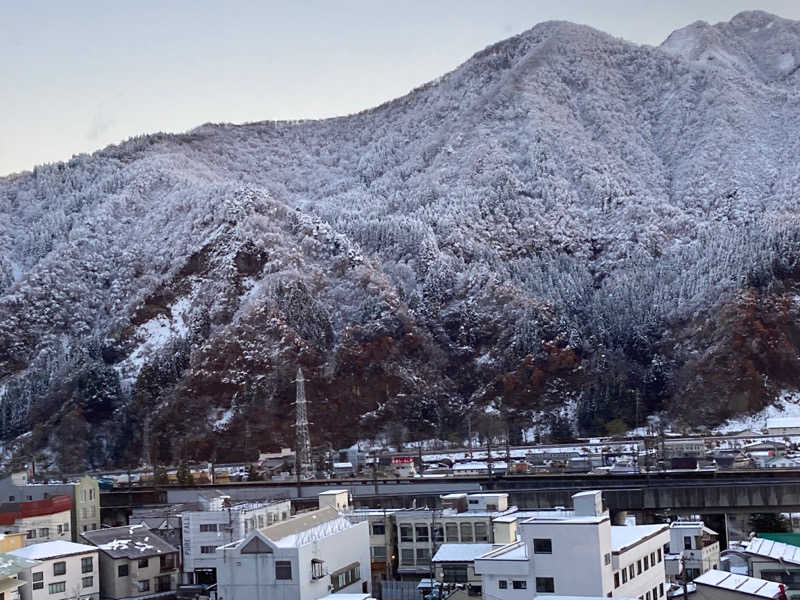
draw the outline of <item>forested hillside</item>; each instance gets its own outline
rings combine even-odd
[[[62,471],[156,460],[250,458],[258,451],[293,443],[292,380],[298,364],[307,372],[313,442],[340,447],[358,438],[462,437],[470,412],[477,427],[507,429],[513,440],[530,428],[562,437],[641,426],[646,415],[659,413],[679,425],[714,424],[733,414],[759,409],[783,391],[800,389],[800,73],[800,23],[752,11],[719,25],[696,23],[673,33],[661,47],[637,46],[583,26],[551,21],[481,51],[459,68],[395,101],[355,115],[322,121],[205,125],[185,135],[153,134],[0,180],[0,435],[7,441],[6,458],[43,452]]]

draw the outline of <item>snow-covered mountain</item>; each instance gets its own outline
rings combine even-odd
[[[497,413],[514,435],[532,425],[550,426],[562,434],[616,429],[660,410],[688,423],[718,421],[734,413],[758,409],[782,392],[800,387],[800,292],[798,286],[800,179],[800,23],[751,11],[714,26],[698,22],[675,32],[658,48],[631,44],[584,26],[552,21],[481,51],[459,68],[395,101],[358,114],[324,121],[202,126],[185,135],[153,134],[0,181],[0,431],[7,440],[25,433],[23,453],[49,447],[65,469],[92,464],[133,462],[145,454],[159,460],[242,456],[292,441],[293,372],[300,363],[308,374],[314,441],[341,443],[383,431],[393,435],[459,435],[471,410],[479,421]]]

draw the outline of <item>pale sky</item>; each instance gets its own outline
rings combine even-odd
[[[759,4],[736,0],[411,0],[405,2],[373,0],[289,0],[277,1],[137,0],[131,3],[101,0],[0,0],[0,176],[29,169],[38,164],[68,159],[75,154],[92,151],[142,133],[186,131],[205,122],[243,122],[273,119],[316,118],[353,113],[402,95],[452,69],[488,45],[552,19],[580,22],[634,42],[657,45],[673,30],[700,19],[713,23],[727,20],[742,10],[760,9],[800,21],[800,3],[796,0],[756,0]]]

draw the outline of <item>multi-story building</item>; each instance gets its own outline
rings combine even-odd
[[[204,500],[202,510],[189,510],[181,512],[182,530],[182,556],[184,576],[184,583],[214,584],[217,580],[216,571],[216,548],[244,538],[250,531],[269,526],[277,522],[288,519],[291,513],[291,500],[269,501],[234,502],[227,496],[220,496],[215,498]]]
[[[100,592],[103,599],[125,600],[141,597],[151,598],[158,594],[168,595],[176,589],[179,580],[178,567],[178,549],[165,542],[152,530],[143,525],[136,525],[88,531],[80,535],[99,550],[100,570]]]
[[[370,593],[369,525],[366,521],[352,523],[330,505],[260,529],[251,530],[242,540],[217,548],[217,597],[226,600],[315,600],[325,597],[330,593]]]
[[[396,568],[396,553],[395,520],[394,516],[398,509],[352,509],[349,504],[349,493],[345,490],[330,490],[319,495],[319,508],[332,507],[338,509],[352,523],[366,521],[369,525],[369,540],[371,564],[372,586],[374,590],[380,581],[393,579]]]
[[[687,580],[692,580],[709,570],[718,568],[720,561],[720,548],[716,532],[704,526],[702,521],[675,521],[670,524],[669,530],[670,536],[669,545],[664,547],[666,576],[669,581],[673,582],[685,576]]]
[[[30,480],[28,472],[21,471],[13,473],[0,481],[0,500],[8,499],[8,502],[22,502],[48,499],[56,495],[68,495],[72,502],[72,511],[70,523],[71,541],[78,541],[80,533],[100,528],[100,513],[99,484],[93,477],[85,476],[76,481],[64,483],[36,483]]]
[[[662,600],[666,597],[663,546],[669,540],[668,525],[612,526],[608,512],[603,509],[601,491],[575,493],[573,510],[554,511],[524,519],[517,524],[519,540],[492,550],[474,560],[475,572],[482,576],[483,597],[516,600],[529,599],[532,593],[566,596],[620,597],[644,600]]]
[[[25,537],[25,545],[28,545],[56,540],[71,540],[71,528],[72,502],[69,496],[63,495],[58,495],[45,499],[20,502],[13,501],[0,503],[0,527],[12,532],[23,533]]]
[[[96,600],[100,599],[98,552],[97,547],[60,540],[34,544],[9,553],[19,558],[36,562],[35,566],[28,567],[20,576],[26,583],[20,590],[20,600],[65,600],[69,599]]]
[[[431,557],[442,543],[493,543],[492,519],[516,512],[516,507],[508,507],[508,495],[504,493],[484,494],[469,494],[457,493],[442,496],[443,509],[439,510],[423,509],[402,509],[395,513],[396,529],[399,557],[397,572],[401,577],[412,579],[431,575]]]

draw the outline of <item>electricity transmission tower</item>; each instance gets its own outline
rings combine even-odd
[[[305,380],[303,376],[302,369],[298,367],[296,379],[296,400],[295,404],[296,410],[296,465],[298,477],[312,474],[311,453],[311,447],[309,431],[309,424],[307,414],[307,404],[305,392]]]

